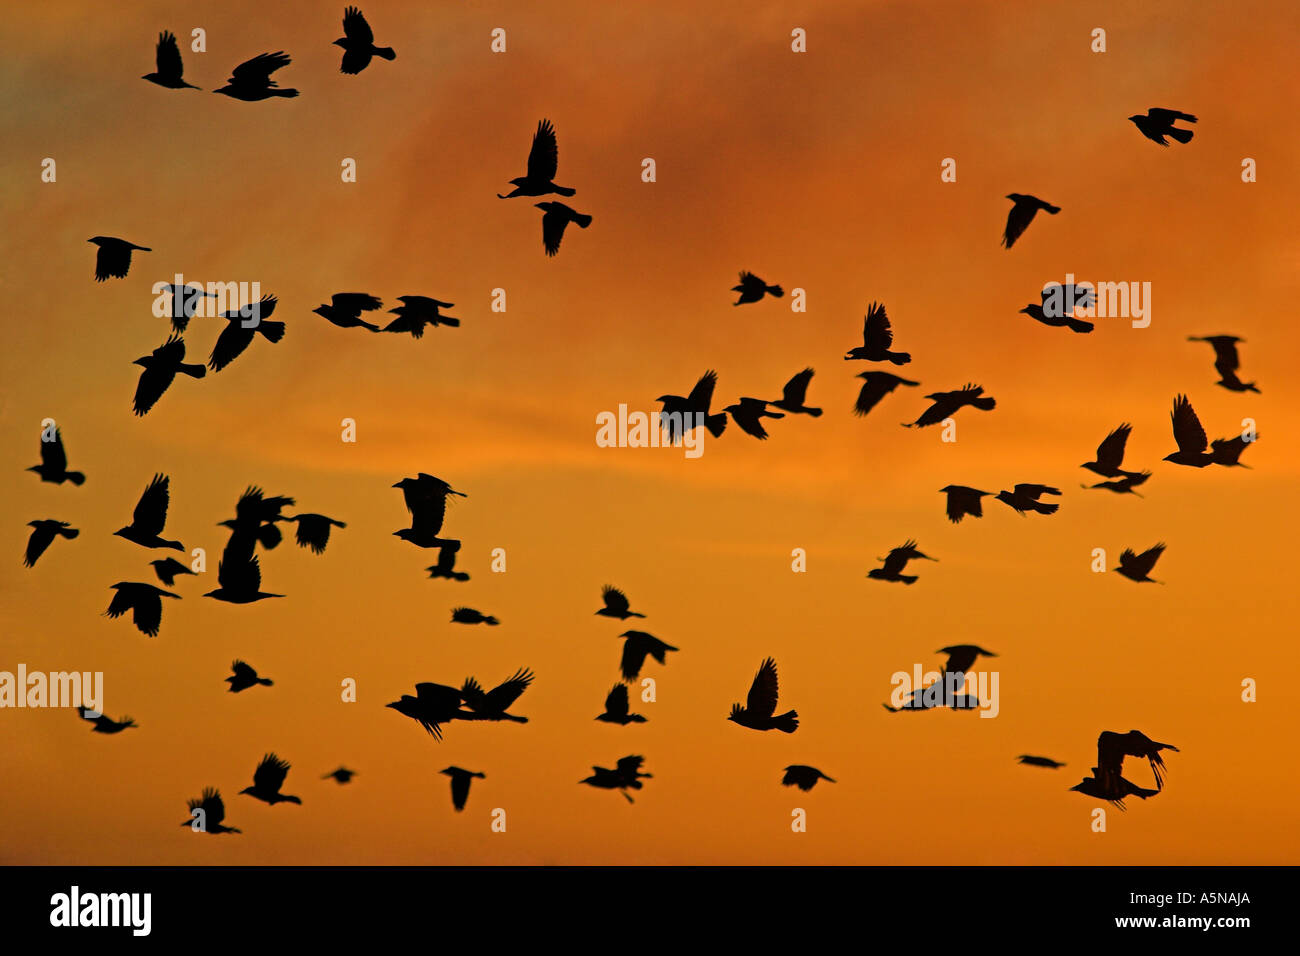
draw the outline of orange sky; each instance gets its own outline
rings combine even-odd
[[[59,4],[9,12],[24,52],[0,63],[7,133],[0,155],[0,287],[6,306],[0,429],[10,560],[0,563],[0,670],[102,670],[109,715],[132,714],[141,727],[104,739],[64,711],[0,710],[2,863],[1296,863],[1292,627],[1298,386],[1288,374],[1300,337],[1287,313],[1297,289],[1294,4],[1034,4],[994,3],[617,4],[365,3],[377,39],[399,55],[352,78],[337,73],[341,4]],[[130,415],[137,359],[167,337],[149,288],[179,271],[194,281],[260,281],[289,330],[278,346],[259,339],[223,373],[179,382],[143,420]],[[763,444],[731,428],[695,461],[674,450],[597,448],[595,414],[685,391],[707,367],[719,371],[718,403],[777,393],[806,364],[823,418],[776,421]],[[250,482],[347,522],[319,558],[288,543],[262,557],[264,588],[289,597],[244,608],[211,602],[221,521]],[[170,535],[209,552],[209,574],[179,582],[156,640],[102,616],[115,580],[151,581],[150,553],[112,536],[157,471],[171,475]],[[1000,715],[885,713],[892,672],[943,663],[935,648],[968,641],[999,652]],[[1090,832],[1092,800],[1067,791],[1093,764],[1098,731],[1133,729],[1176,744],[1165,791]],[[605,582],[625,588],[649,631],[675,645],[644,726],[615,728],[592,721],[616,675],[622,625],[592,615]],[[422,680],[498,682],[525,665],[538,677],[514,708],[529,725],[452,725],[440,745],[384,705]],[[1152,282],[1152,326],[1103,319],[1089,337],[1041,327],[1016,311],[1069,271],[1082,279]],[[498,201],[542,116],[557,126],[561,181],[595,222],[545,259],[531,200]],[[448,515],[470,583],[426,580],[427,553],[390,536],[407,518],[393,481],[423,470],[469,493]],[[340,290],[452,300],[464,325],[408,338],[336,329],[309,311]],[[890,396],[865,420],[850,413],[863,363],[843,363],[871,300],[885,301],[919,389]],[[1173,467],[1167,411],[1184,391],[1214,438],[1254,417],[1263,439],[1238,471]],[[1025,480],[1063,489],[1061,513],[1045,520],[986,502],[986,518],[949,525],[937,489],[951,482],[995,490]],[[756,734],[724,720],[765,655],[779,660],[782,700],[802,717],[795,735]],[[1134,423],[1126,464],[1155,471],[1140,500],[1078,489],[1097,442],[1122,420]],[[277,76],[299,99],[246,104],[211,95],[239,61],[282,48],[295,60]],[[926,407],[920,393],[982,383],[999,407],[958,414],[958,442],[898,427]],[[206,91],[167,92],[144,82],[157,32],[207,29],[207,53],[184,52],[187,79]],[[1089,572],[1090,552],[1163,542],[1159,588]],[[85,487],[43,485],[32,475],[42,418],[56,418]],[[911,536],[936,558],[909,589],[865,579],[877,556]],[[1155,105],[1198,114],[1193,142],[1161,150],[1124,119]],[[293,763],[285,789],[305,803],[271,808],[237,794],[267,749]],[[633,805],[575,781],[631,752],[654,774]],[[187,799],[218,785],[241,836],[210,838],[179,829]],[[1218,389],[1209,348],[1187,335],[1242,335],[1243,375],[1262,395]],[[92,282],[94,234],[148,245],[124,280]],[[1011,252],[998,246],[1011,192],[1035,193],[1064,211],[1037,218]],[[803,315],[783,300],[732,308],[740,268],[808,294]],[[22,568],[27,520],[70,520],[83,533]],[[486,772],[457,816],[439,771],[450,763]],[[786,764],[812,763],[840,781],[805,794],[778,785]],[[222,682],[236,656],[277,682],[236,696]],[[192,361],[206,360],[217,328],[196,318],[187,339]],[[498,615],[493,630],[447,623],[461,603]],[[1068,762],[1055,773],[1014,764],[1025,751]],[[360,771],[347,788],[318,778],[341,763]],[[808,809],[808,833],[790,833],[791,808]],[[341,158],[358,160],[358,183],[339,182]],[[1108,53],[1089,52],[1092,28],[1108,30]],[[491,28],[507,29],[507,53],[489,52]],[[808,31],[808,53],[789,52],[792,28]],[[339,702],[342,678],[358,681],[358,703]],[[358,421],[357,444],[338,440],[343,417]],[[39,181],[42,158],[57,159],[58,183]],[[1241,183],[1242,158],[1258,160],[1259,182]],[[1239,701],[1245,677],[1259,682],[1259,703]],[[957,159],[957,183],[940,183],[942,158]],[[793,547],[808,551],[808,573],[790,572]],[[494,547],[507,549],[507,573],[489,572]],[[642,158],[657,160],[658,182],[640,182]],[[507,811],[507,833],[488,830],[495,807]],[[489,311],[496,287],[507,289],[508,312]]]

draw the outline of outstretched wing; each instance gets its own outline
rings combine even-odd
[[[504,711],[513,704],[530,684],[534,678],[533,672],[525,668],[521,668],[512,676],[485,695],[485,702],[488,710],[497,711]]]
[[[1145,576],[1149,574],[1166,548],[1165,543],[1160,543],[1141,554],[1134,556],[1131,562],[1133,569],[1139,571]]]
[[[283,783],[290,768],[289,764],[279,758],[273,753],[268,753],[257,768],[254,774],[254,788],[269,792],[278,792]]]
[[[626,684],[618,683],[613,686],[605,701],[605,709],[607,713],[619,717],[626,717],[630,710],[628,690]]]
[[[629,602],[624,593],[620,590],[611,586],[605,586],[602,591],[602,598],[606,609],[620,613],[625,613],[629,611],[630,607]]]
[[[747,699],[747,709],[752,715],[769,717],[774,714],[778,699],[778,682],[776,665],[774,659],[768,658],[762,662],[751,686]]]
[[[1110,433],[1096,449],[1096,459],[1098,463],[1109,469],[1118,469],[1122,462],[1125,453],[1126,443],[1132,429],[1131,425],[1123,423]]]
[[[890,348],[893,340],[891,324],[888,318],[883,304],[873,302],[870,306],[865,318],[863,334],[864,346],[870,349],[875,348],[886,350]]]
[[[61,430],[57,427],[52,441],[41,441],[41,458],[43,466],[57,473],[63,473],[66,469],[67,461],[66,454],[61,435]]]
[[[133,513],[133,525],[148,534],[157,536],[164,529],[169,503],[169,477],[157,473],[151,483],[143,493]]]
[[[361,44],[371,45],[374,39],[373,32],[359,9],[350,5],[345,10],[343,21],[343,29],[347,38]]]
[[[815,371],[810,367],[793,376],[783,389],[783,402],[788,405],[801,406],[805,403],[807,389]]]
[[[233,676],[242,681],[254,680],[258,677],[254,669],[241,660],[235,660],[232,664],[232,668]]]
[[[290,64],[291,58],[285,53],[281,52],[261,54],[237,66],[232,72],[230,83],[236,85],[275,87],[277,83],[269,78],[271,73]]]
[[[539,124],[532,143],[527,165],[527,177],[531,180],[546,182],[552,181],[558,169],[558,150],[555,130],[549,120],[543,119]]]
[[[1204,452],[1208,444],[1206,434],[1186,395],[1179,395],[1175,400],[1171,418],[1173,433],[1180,452]]]
[[[164,31],[160,36],[156,49],[156,71],[160,76],[178,80],[183,76],[183,65],[176,38],[170,31]]]
[[[709,369],[698,381],[691,391],[687,398],[688,405],[692,406],[692,410],[709,409],[717,381],[717,372]]]

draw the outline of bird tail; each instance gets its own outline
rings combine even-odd
[[[77,471],[67,472],[66,475],[67,479],[77,486],[84,484],[85,480],[84,473]]]
[[[575,213],[572,220],[575,223],[581,228],[585,229],[592,223],[592,216],[588,214],[579,214]]]
[[[1094,324],[1092,323],[1077,319],[1067,319],[1067,325],[1073,332],[1080,333],[1086,333],[1091,332],[1094,328]]]
[[[499,623],[498,619],[493,616],[488,615],[484,619],[484,623],[490,626],[497,626]]]
[[[773,297],[779,298],[784,296],[784,289],[779,285],[770,285],[766,287],[766,292]]]
[[[392,61],[396,59],[395,51],[390,47],[379,48],[375,47],[373,53],[377,56],[389,61]]]
[[[976,408],[987,411],[995,408],[996,403],[993,398],[976,398],[970,403]]]
[[[797,729],[799,723],[796,711],[792,710],[774,718],[774,727],[779,730],[787,734],[792,733]]]
[[[267,92],[270,95],[288,98],[293,98],[299,96],[299,91],[296,89],[274,89]]]
[[[203,378],[206,373],[206,367],[200,364],[190,364],[182,363],[177,365],[177,372],[196,378]]]
[[[556,194],[566,197],[570,197],[576,195],[576,189],[568,187],[555,186],[553,189]],[[587,217],[589,222],[591,217]]]
[[[75,539],[79,534],[79,529],[71,528],[60,528],[57,533],[68,540]]]
[[[725,429],[727,422],[727,416],[723,413],[706,417],[706,426],[710,433],[716,438],[721,437]]]
[[[1055,513],[1059,508],[1058,504],[1051,504],[1039,502],[1032,502],[1034,509],[1038,514],[1049,515]]]
[[[902,352],[890,352],[886,354],[893,364],[902,365],[909,363],[911,359],[910,353]]]
[[[1180,129],[1171,127],[1170,129],[1166,130],[1166,134],[1170,136],[1179,142],[1185,144],[1193,138],[1193,131]]]
[[[257,682],[258,683],[265,686],[272,686],[273,682],[271,679],[259,678]]]
[[[1049,204],[1044,204],[1043,209],[1048,213],[1054,215],[1060,212],[1060,208],[1061,207]]]
[[[918,580],[918,576],[914,575],[899,575],[899,580],[906,585],[910,585]]]
[[[459,327],[461,323],[459,319],[446,316],[439,316],[439,324],[446,325],[452,327]]]
[[[258,324],[257,329],[267,340],[273,343],[279,342],[284,336],[286,328],[285,323],[279,322],[265,321]]]
[[[632,617],[645,618],[645,615],[641,613],[628,611],[627,616]]]
[[[368,323],[361,321],[360,326],[369,330],[373,332],[379,332],[380,330],[379,326],[374,324]]]

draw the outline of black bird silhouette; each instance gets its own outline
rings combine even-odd
[[[233,604],[249,604],[263,599],[285,597],[281,594],[261,592],[261,575],[259,561],[254,555],[238,562],[233,556],[223,556],[218,568],[218,588],[205,593],[207,597]]]
[[[202,312],[202,299],[207,298],[218,298],[218,293],[206,291],[199,285],[183,285],[173,284],[166,287],[166,291],[171,295],[171,308],[170,317],[173,330],[178,333],[185,332],[191,319]]]
[[[352,75],[358,74],[368,66],[374,56],[391,61],[396,59],[395,51],[390,47],[375,47],[373,31],[358,8],[349,5],[344,11],[343,26],[345,36],[332,42],[343,48],[344,52],[340,68],[341,73]]]
[[[1124,798],[1132,795],[1144,800],[1157,794],[1160,790],[1141,788],[1121,776],[1117,779],[1105,780],[1101,777],[1098,767],[1092,767],[1090,776],[1083,779],[1080,783],[1068,789],[1097,798],[1106,800],[1114,805],[1121,811],[1125,811]]]
[[[110,277],[124,278],[128,273],[132,250],[153,251],[149,248],[137,245],[119,238],[102,236],[97,236],[86,240],[97,245],[95,280],[101,283]]]
[[[639,772],[644,758],[638,755],[632,755],[621,758],[617,763],[615,770],[592,765],[593,774],[579,782],[596,788],[620,790],[630,804],[635,800],[627,792],[627,788],[642,790],[641,778],[652,778],[652,774]]]
[[[116,592],[105,614],[114,620],[129,611],[133,612],[133,623],[139,631],[149,637],[156,637],[160,630],[163,596],[180,600],[180,595],[169,592],[147,583],[131,582],[119,582],[109,587]]]
[[[103,734],[117,734],[128,728],[133,728],[138,726],[130,716],[124,716],[120,721],[116,721],[103,714],[92,717],[90,709],[80,705],[77,709],[81,718],[94,724],[91,732]]]
[[[1153,740],[1137,730],[1131,730],[1125,734],[1103,731],[1097,740],[1099,777],[1105,783],[1120,780],[1123,762],[1126,756],[1145,757],[1153,773],[1157,791],[1162,789],[1165,766],[1159,752],[1166,749],[1178,752],[1179,748],[1171,744],[1158,742]]]
[[[1002,243],[1009,250],[1024,232],[1040,209],[1050,214],[1054,215],[1060,212],[1060,208],[1031,195],[1012,193],[1005,197],[1014,203],[1008,215]]]
[[[1178,451],[1166,456],[1163,460],[1185,466],[1201,468],[1215,462],[1214,456],[1206,450],[1208,444],[1205,431],[1185,394],[1175,397],[1171,418],[1172,428]]]
[[[814,374],[814,370],[810,367],[798,373],[787,382],[783,389],[783,395],[780,400],[765,403],[786,412],[797,414],[807,414],[813,417],[820,417],[824,411],[820,408],[806,406],[806,395],[809,384]]]
[[[1086,485],[1080,486],[1089,489],[1105,489],[1118,494],[1131,493],[1138,497],[1144,497],[1132,489],[1148,481],[1151,476],[1151,472],[1146,471],[1139,473],[1131,473],[1124,477],[1114,481],[1102,482],[1090,486]]]
[[[169,476],[156,474],[141,496],[134,510],[132,523],[116,531],[115,535],[147,548],[167,548],[184,551],[184,546],[178,541],[164,539],[159,536],[164,529],[170,499],[169,490]]]
[[[334,779],[337,783],[341,785],[349,783],[354,775],[356,775],[356,771],[341,766],[335,770],[322,776],[322,779]]]
[[[709,410],[717,380],[717,371],[709,370],[700,378],[687,397],[665,394],[655,400],[662,403],[660,418],[661,427],[668,432],[669,441],[676,442],[681,438],[683,433],[702,423],[715,438],[723,435],[727,422],[727,413],[710,414]]]
[[[780,285],[768,285],[762,279],[747,271],[742,271],[739,275],[739,283],[730,290],[739,293],[739,299],[732,305],[736,306],[760,301],[765,294],[778,298],[783,297],[784,291]]]
[[[790,765],[785,768],[785,772],[781,782],[786,786],[798,786],[801,791],[810,791],[819,780],[825,780],[830,783],[837,783],[834,779],[826,775],[818,769],[807,765]]]
[[[621,672],[625,681],[632,681],[638,677],[647,656],[651,656],[657,662],[662,665],[666,665],[666,652],[680,649],[660,640],[647,632],[636,630],[629,630],[618,636],[625,640],[620,663]]]
[[[159,86],[170,89],[199,88],[183,81],[183,64],[176,38],[170,31],[162,31],[156,46],[156,71],[142,76],[142,78]]]
[[[52,519],[38,519],[29,522],[28,526],[34,529],[29,537],[24,556],[24,566],[32,567],[58,535],[68,539],[76,539],[80,530],[71,527],[69,523]]]
[[[500,622],[495,616],[486,615],[475,609],[467,607],[457,607],[453,609],[451,621],[455,623],[470,624],[486,624],[490,626],[497,626]]]
[[[459,714],[462,697],[459,688],[428,682],[416,684],[416,696],[402,695],[399,700],[385,705],[416,721],[436,740],[442,740],[441,724],[451,721]]]
[[[274,805],[281,802],[287,802],[301,805],[302,801],[298,796],[284,795],[280,791],[288,772],[291,768],[289,764],[272,753],[267,753],[254,772],[253,785],[240,790],[241,795],[249,795],[270,805]]]
[[[992,493],[960,485],[948,485],[939,491],[947,495],[946,504],[946,514],[950,521],[955,524],[960,522],[967,515],[977,518],[983,517],[981,498]]]
[[[438,537],[445,519],[447,500],[451,495],[467,497],[464,493],[454,490],[446,481],[421,471],[416,478],[405,478],[391,486],[402,490],[405,504],[412,517],[411,527],[394,532],[395,535],[421,548],[443,547],[448,541]]]
[[[891,351],[893,336],[891,324],[883,304],[872,302],[864,319],[863,336],[863,344],[848,351],[845,356],[846,361],[858,359],[879,362],[888,361],[899,366],[911,362],[911,353]]]
[[[261,334],[268,342],[277,343],[283,338],[286,330],[285,323],[265,321],[273,313],[278,301],[275,296],[267,295],[251,307],[251,314],[246,316],[242,310],[234,310],[223,313],[218,317],[226,320],[227,326],[219,335],[210,357],[209,366],[214,372],[219,372],[245,351],[252,342],[256,334]],[[256,318],[254,326],[244,326],[245,321]]]
[[[544,118],[539,123],[533,138],[527,163],[527,174],[510,180],[515,188],[505,195],[497,194],[498,198],[505,199],[521,196],[539,196],[554,194],[569,197],[575,195],[576,190],[556,185],[553,180],[558,168],[558,150],[555,130],[549,120]]]
[[[225,818],[225,806],[218,790],[210,787],[204,789],[200,798],[188,800],[188,805],[192,817],[180,825],[193,829],[196,818],[203,821],[200,830],[210,834],[241,833],[241,829],[225,826],[222,822]],[[203,814],[199,817],[193,816],[195,810],[201,810]]]
[[[963,644],[948,646],[940,649],[935,653],[943,653],[948,655],[943,670],[944,675],[953,674],[967,674],[979,656],[992,657],[998,657],[996,653],[988,651],[976,645]]]
[[[902,711],[923,711],[945,707],[955,710],[976,710],[983,706],[976,695],[963,693],[955,693],[945,686],[945,681],[941,679],[923,687],[914,690],[908,695],[908,699],[898,708],[885,703],[881,706],[892,714]]]
[[[997,500],[1001,501],[1023,516],[1030,510],[1043,515],[1051,515],[1059,509],[1059,504],[1044,503],[1037,500],[1043,495],[1052,495],[1059,496],[1063,493],[1057,488],[1040,484],[1028,483],[1017,483],[1012,491],[1003,490],[998,493]]]
[[[644,614],[631,611],[629,601],[622,591],[612,586],[607,585],[602,588],[602,599],[604,606],[594,614],[624,620],[630,617],[645,618]]]
[[[374,332],[380,331],[379,326],[365,321],[360,317],[362,312],[376,311],[382,307],[382,302],[378,297],[365,293],[336,293],[331,296],[330,305],[322,304],[312,311],[340,328],[362,327]]]
[[[1094,330],[1094,324],[1085,320],[1063,315],[1059,316],[1049,315],[1041,304],[1030,304],[1020,310],[1020,313],[1026,314],[1040,323],[1050,327],[1058,328],[1065,327],[1076,333],[1088,333]]]
[[[461,547],[461,542],[457,540],[444,540],[440,546],[437,563],[427,568],[431,579],[444,578],[462,582],[470,579],[470,574],[463,572],[454,571],[456,556]]]
[[[747,397],[743,397],[736,403],[724,407],[724,411],[730,412],[733,421],[745,432],[763,441],[769,436],[759,419],[766,417],[776,419],[785,418],[784,414],[768,411],[766,401]]]
[[[746,707],[734,702],[728,719],[742,726],[761,731],[776,729],[788,734],[794,732],[799,724],[797,712],[792,710],[775,716],[779,693],[776,662],[770,657],[762,662],[748,693]]]
[[[203,378],[208,370],[201,364],[183,363],[186,352],[184,341],[179,335],[173,334],[163,345],[153,350],[151,354],[139,358],[132,363],[144,367],[139,379],[133,401],[134,415],[142,416],[149,412],[169,387],[178,373],[195,378]]]
[[[579,213],[568,206],[557,201],[550,201],[535,204],[536,208],[542,209],[544,213],[542,220],[542,233],[545,252],[548,257],[554,257],[558,252],[563,235],[568,224],[572,222],[582,229],[588,228],[592,221],[592,215]]]
[[[347,528],[345,523],[320,514],[302,513],[294,516],[285,516],[280,520],[297,523],[296,542],[300,547],[307,548],[318,555],[323,553],[329,540],[331,527]]]
[[[1125,549],[1121,554],[1118,566],[1112,570],[1133,581],[1156,583],[1149,575],[1158,560],[1167,547],[1163,542],[1158,544],[1139,555],[1130,549]]]
[[[520,668],[505,681],[486,693],[473,676],[464,681],[460,693],[464,705],[472,714],[457,712],[456,719],[485,720],[494,721],[505,720],[526,723],[528,718],[507,713],[508,708],[521,696],[534,679],[534,675],[528,668]]]
[[[594,719],[604,722],[625,725],[629,723],[642,723],[648,721],[644,716],[630,712],[629,695],[627,685],[623,683],[616,683],[606,697],[604,712]]]
[[[1125,452],[1126,444],[1133,427],[1127,423],[1123,423],[1109,433],[1097,448],[1095,461],[1085,462],[1080,466],[1104,477],[1115,478],[1135,478],[1139,473],[1126,471],[1120,468]]]
[[[1017,757],[1017,762],[1024,765],[1034,766],[1055,769],[1065,766],[1065,763],[1056,761],[1050,758],[1041,756],[1022,754]]]
[[[40,447],[41,464],[25,469],[38,474],[43,482],[61,484],[68,481],[77,486],[84,485],[85,479],[83,472],[67,470],[66,450],[62,440],[61,429],[56,428],[51,439],[46,440],[43,432]]]
[[[931,405],[914,423],[904,423],[904,427],[924,427],[939,423],[952,416],[959,410],[967,405],[986,411],[993,410],[997,404],[993,398],[982,397],[984,387],[971,384],[967,384],[963,389],[946,392],[937,392],[924,396],[933,401]]]
[[[283,496],[266,497],[260,487],[250,486],[241,496],[236,506],[236,518],[219,522],[219,526],[231,528],[232,533],[221,558],[235,567],[244,564],[253,558],[255,545],[259,544],[268,551],[278,546],[283,537],[275,522],[282,520],[281,513],[284,508],[296,504],[295,499]]]
[[[150,562],[159,580],[169,587],[173,586],[177,574],[193,575],[197,574],[190,567],[173,558],[169,557],[164,559],[158,559]]]
[[[1215,367],[1221,379],[1216,383],[1228,390],[1238,392],[1248,391],[1259,393],[1256,383],[1243,383],[1236,373],[1241,364],[1236,344],[1245,340],[1238,337],[1229,335],[1203,336],[1189,336],[1188,340],[1209,343],[1216,353]]]
[[[1229,439],[1217,439],[1211,442],[1211,455],[1213,463],[1227,467],[1250,467],[1240,463],[1238,459],[1245,449],[1255,442],[1239,436]],[[1259,440],[1257,435],[1255,440]]]
[[[898,582],[910,585],[918,579],[916,575],[903,574],[908,562],[917,559],[938,561],[916,549],[916,540],[908,540],[901,546],[892,549],[884,559],[876,559],[882,561],[882,567],[869,570],[867,577],[885,581]]]
[[[1173,127],[1175,121],[1181,120],[1191,123],[1197,122],[1196,116],[1176,110],[1160,108],[1149,108],[1146,115],[1138,114],[1128,117],[1145,137],[1166,147],[1169,145],[1166,135],[1181,143],[1186,144],[1193,138],[1193,131]]]
[[[229,692],[237,693],[257,685],[272,686],[273,680],[259,677],[255,669],[241,660],[236,660],[231,664],[232,676],[225,678],[226,682],[230,684]]]
[[[294,98],[300,94],[297,89],[279,89],[276,81],[270,79],[270,74],[290,64],[291,58],[281,51],[274,53],[263,53],[235,67],[225,86],[212,92],[239,100],[251,102],[276,97]]]
[[[439,772],[451,778],[451,791],[453,806],[457,812],[462,811],[466,804],[472,779],[476,778],[484,779],[486,774],[466,770],[455,766],[450,766]]]
[[[417,339],[422,337],[425,325],[459,327],[460,319],[441,314],[439,310],[453,308],[454,304],[419,295],[406,295],[397,297],[404,304],[388,311],[399,316],[383,328],[384,332],[402,333],[407,332]]]

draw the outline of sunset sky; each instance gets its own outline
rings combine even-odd
[[[49,3],[6,11],[20,46],[0,62],[5,132],[0,150],[0,283],[6,338],[0,357],[0,477],[7,559],[0,561],[0,669],[103,671],[106,712],[140,727],[100,737],[68,710],[0,710],[2,864],[1294,864],[1300,860],[1295,814],[1295,549],[1300,265],[1295,3],[821,2],[365,3],[363,13],[397,60],[339,74],[342,3]],[[278,345],[259,338],[223,372],[177,382],[146,417],[131,415],[139,358],[168,338],[150,288],[180,272],[190,281],[259,281],[289,329]],[[805,365],[816,369],[808,400],[826,413],[771,422],[765,443],[731,425],[693,461],[676,449],[598,448],[596,415],[687,391],[707,368],[719,372],[714,410],[745,395],[771,399]],[[250,483],[346,522],[320,557],[287,542],[260,557],[265,589],[288,597],[241,608],[209,600],[229,516]],[[114,536],[157,471],[172,479],[167,535],[207,551],[208,573],[178,580],[157,639],[103,616],[115,581],[155,581],[148,551]],[[885,712],[893,672],[942,666],[937,648],[964,642],[998,652],[1000,714]],[[1090,829],[1095,800],[1069,791],[1096,761],[1097,733],[1133,729],[1175,744],[1164,791]],[[498,683],[523,666],[538,676],[513,709],[529,723],[447,725],[441,744],[385,705],[421,681]],[[1151,282],[1151,326],[1103,318],[1090,336],[1045,327],[1017,312],[1069,272],[1081,280]],[[547,259],[534,198],[500,201],[544,116],[556,125],[565,202],[595,219]],[[342,291],[450,300],[463,325],[406,337],[338,329],[310,311]],[[463,490],[446,517],[470,582],[429,581],[435,555],[391,536],[409,520],[395,481],[423,470]],[[865,362],[845,362],[871,301],[884,301],[918,389],[899,389],[863,419],[851,414]],[[597,723],[630,624],[681,648],[642,673],[657,680],[658,702],[632,705],[650,722],[624,728]],[[1259,426],[1241,469],[1175,467],[1168,411],[1186,392],[1212,439]],[[987,498],[984,519],[948,523],[940,488],[959,483],[995,492],[1023,481],[1062,489],[1058,515],[1024,517]],[[796,734],[755,733],[725,720],[767,655],[779,662],[782,707],[800,712]],[[1134,425],[1125,466],[1154,471],[1140,498],[1080,489],[1097,443],[1123,421]],[[294,61],[274,77],[301,97],[248,104],[211,94],[242,60],[283,49]],[[924,393],[981,383],[998,408],[957,414],[957,442],[901,425],[925,410]],[[34,474],[42,419],[55,418],[85,486],[42,484]],[[1090,571],[1093,549],[1141,549],[1166,541],[1153,586]],[[1125,119],[1156,105],[1197,114],[1193,141],[1162,150]],[[649,779],[634,803],[576,782],[627,754],[643,754]],[[240,794],[265,751],[293,764],[284,788],[304,805],[270,807]],[[166,91],[143,81],[161,30],[177,33],[192,90]],[[866,579],[877,558],[912,537],[933,557],[910,587]],[[1210,347],[1186,338],[1241,335],[1242,374],[1262,395],[1218,388]],[[204,786],[220,787],[235,836],[196,835],[178,826]],[[1058,203],[1007,250],[999,245],[1012,191]],[[96,235],[143,244],[125,279],[93,280]],[[23,568],[28,520],[67,520],[82,532]],[[786,298],[733,308],[740,269],[786,287]],[[648,618],[625,624],[592,615],[608,582]],[[451,764],[484,772],[458,815],[440,770]],[[838,781],[804,793],[779,783],[789,763],[816,765]],[[195,317],[186,336],[189,362],[207,361],[220,320]],[[276,683],[233,695],[223,681],[238,656]],[[499,616],[495,629],[448,623],[459,604]],[[1056,772],[1016,764],[1022,752],[1067,762]],[[319,778],[341,764],[359,771],[348,787]],[[1130,757],[1124,776],[1149,787],[1146,763]],[[790,832],[794,807],[808,811],[807,833]],[[342,159],[356,159],[357,183],[340,182]],[[792,29],[807,31],[807,53],[790,51]],[[1243,679],[1258,682],[1258,703],[1241,702]],[[506,549],[507,572],[491,573],[492,549]],[[806,549],[807,573],[791,572],[792,549]],[[1258,183],[1241,182],[1245,157],[1258,162]],[[490,832],[492,809],[506,810],[507,832]],[[357,703],[339,700],[344,678],[357,681]],[[207,52],[189,50],[193,28],[206,30]],[[342,419],[357,422],[357,442],[340,441]]]

